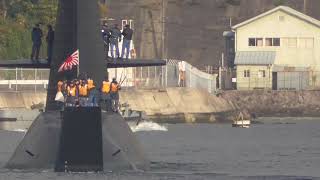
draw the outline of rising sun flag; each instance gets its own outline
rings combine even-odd
[[[59,72],[70,70],[74,67],[72,66],[78,66],[79,64],[79,50],[76,50],[72,55],[68,57],[65,61],[60,67],[58,71]]]

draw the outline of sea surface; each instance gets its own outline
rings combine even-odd
[[[252,125],[249,129],[241,128],[232,128],[230,124],[159,124],[148,122],[143,122],[136,126],[133,122],[130,126],[140,141],[151,162],[151,169],[146,172],[119,172],[93,173],[55,173],[51,171],[32,172],[24,171],[14,171],[0,168],[0,180],[56,180],[148,180],[209,180],[213,179],[226,180],[240,179],[259,180],[307,180],[320,179],[320,118],[262,118],[258,119],[261,123]],[[24,132],[0,131],[0,167],[3,167],[5,163],[10,157],[14,149],[24,136]]]

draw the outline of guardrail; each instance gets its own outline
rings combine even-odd
[[[48,85],[48,80],[0,80],[0,85],[8,85],[8,88],[11,89],[12,89],[13,84],[14,85],[43,85],[43,88],[46,89]]]

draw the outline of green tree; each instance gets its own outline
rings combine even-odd
[[[46,25],[50,24],[54,26],[56,23],[56,18],[59,0],[0,0],[0,15],[2,18],[0,16],[0,60],[9,59],[29,58],[31,51],[32,42],[31,41],[31,32],[34,25],[39,23],[42,25],[42,29],[45,35],[47,30]],[[106,5],[100,2],[99,6],[102,18],[103,17],[107,16],[108,10]],[[43,43],[40,54],[45,59],[46,51],[46,43]]]
[[[58,4],[58,0],[5,0],[7,17],[0,19],[0,59],[11,59],[28,58],[30,55],[32,43],[31,42],[31,31],[34,24],[40,23],[44,25],[49,24],[55,25],[56,20],[56,16]],[[44,42],[41,53],[44,59],[45,44]],[[46,28],[43,28],[45,34]]]

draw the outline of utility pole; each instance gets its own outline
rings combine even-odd
[[[165,14],[165,3],[164,1],[166,0],[162,0],[162,10],[161,14],[162,18],[161,16],[162,30],[162,59],[166,58],[165,55],[165,23],[166,19]]]
[[[303,9],[304,13],[304,14],[308,14],[307,13],[308,8],[309,0],[304,0],[304,11]]]

